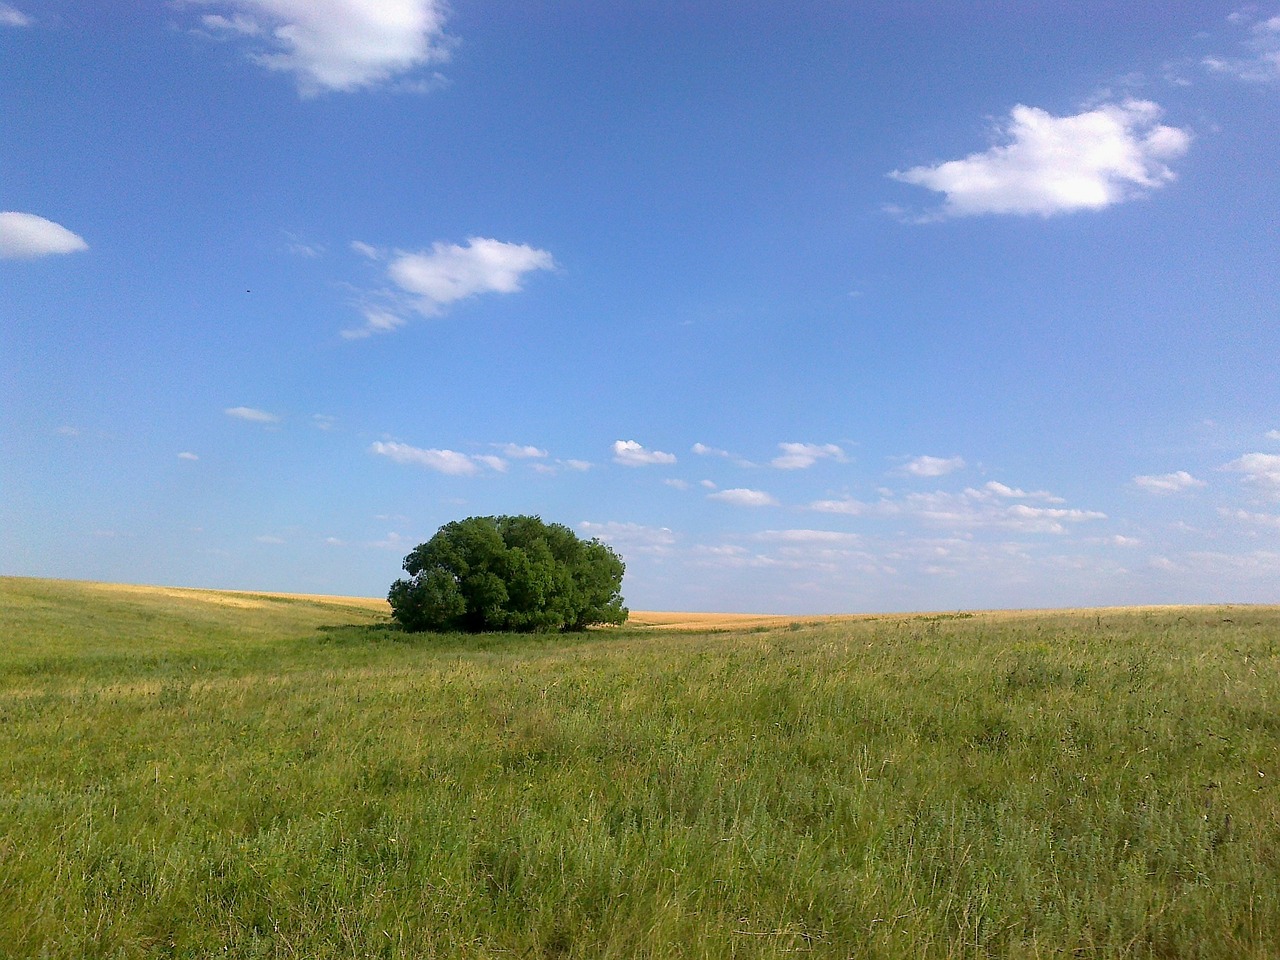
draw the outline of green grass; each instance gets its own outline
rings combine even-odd
[[[210,602],[216,595],[115,590],[90,584],[0,578],[0,957],[983,957],[1280,957],[1280,608],[1248,607],[886,618],[739,632],[597,631],[578,637],[410,637],[388,628],[378,611],[324,601],[260,597],[244,608]]]

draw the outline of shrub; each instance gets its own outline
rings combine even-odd
[[[581,540],[566,526],[546,523],[534,516],[488,516],[451,522],[407,555],[402,566],[411,577],[393,582],[388,595],[394,619],[408,631],[580,631],[593,624],[621,624],[629,614],[619,593],[625,565],[611,548],[597,540]]]

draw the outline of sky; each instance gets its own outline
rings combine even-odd
[[[945,0],[632,2],[432,0],[1,0],[0,14],[0,574],[239,589],[384,596],[406,553],[446,522],[473,515],[534,514],[610,544],[628,564],[622,594],[633,609],[817,613],[1280,600],[1280,4]]]

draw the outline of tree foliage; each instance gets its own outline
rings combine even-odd
[[[534,516],[487,516],[451,522],[407,555],[402,566],[410,578],[396,580],[387,595],[396,621],[409,631],[530,631],[581,630],[593,624],[621,624],[629,616],[620,593],[624,564],[611,548],[595,539],[583,541],[566,526],[546,523]]]

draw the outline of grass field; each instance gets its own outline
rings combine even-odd
[[[603,957],[1280,957],[1280,607],[1235,607],[866,617],[813,620],[639,614],[636,625],[567,637],[411,637],[389,629],[380,601],[159,589],[0,578],[0,957]]]

